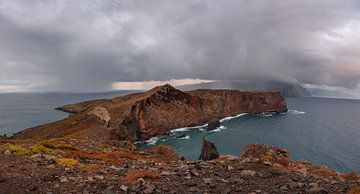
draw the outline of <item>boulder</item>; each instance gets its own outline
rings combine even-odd
[[[218,158],[219,156],[219,154],[216,147],[214,143],[210,142],[207,137],[204,137],[203,140],[201,152],[201,154],[199,158],[199,160],[204,160],[204,161],[208,160],[212,160]]]
[[[210,131],[215,129],[219,127],[220,127],[220,121],[218,120],[214,120],[210,122],[209,122],[207,127],[207,131]]]

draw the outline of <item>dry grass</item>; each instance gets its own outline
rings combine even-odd
[[[83,167],[84,165],[82,164],[77,160],[69,158],[60,158],[56,159],[56,162],[57,164],[69,167]]]
[[[332,170],[325,168],[316,168],[318,169],[313,169],[309,171],[312,173],[318,174],[331,176],[332,175],[336,175],[336,172]]]
[[[31,153],[30,151],[23,147],[18,145],[8,143],[4,145],[4,147],[3,151],[9,150],[12,154],[17,155],[21,155],[19,156],[26,155],[30,155]]]
[[[176,154],[172,148],[166,145],[159,145],[150,148],[144,151],[150,154],[152,159],[156,161],[175,161],[180,159],[178,155]]]
[[[347,193],[350,194],[360,194],[360,186],[358,186],[353,188]]]
[[[66,144],[58,141],[54,139],[49,139],[51,140],[46,140],[39,143],[47,148],[52,149],[69,150],[78,150],[80,149],[75,146],[70,144]]]
[[[288,164],[292,162],[291,161],[289,158],[285,157],[281,157],[279,158],[275,158],[274,160],[275,162],[280,164],[284,166],[288,166]]]
[[[266,156],[262,156],[261,159],[263,161],[272,161],[273,159],[273,157],[268,155]]]
[[[132,183],[140,178],[147,179],[152,179],[159,178],[161,176],[160,173],[155,172],[147,170],[133,169],[129,171],[128,171],[122,179],[123,183],[128,185]]]
[[[227,156],[220,156],[219,158],[212,160],[215,162],[219,162],[226,161],[232,158],[233,157]]]
[[[351,181],[355,181],[360,179],[359,174],[358,176],[356,172],[350,172],[350,173],[342,175],[342,177],[346,180]]]
[[[272,170],[281,171],[295,172],[301,169],[303,167],[299,166],[292,166],[288,167],[284,166],[272,166],[271,168]]]
[[[32,152],[32,153],[43,154],[56,154],[56,151],[48,148],[44,146],[41,144],[34,144],[34,145],[30,147],[30,148]]]

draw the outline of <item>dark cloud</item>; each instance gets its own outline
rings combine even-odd
[[[313,84],[357,88],[360,82],[360,66],[358,62],[360,47],[357,43],[360,39],[360,1],[326,0],[283,1],[249,0],[203,1],[199,0],[170,1],[124,0],[93,1],[81,0],[34,1],[22,0],[0,0],[0,88],[13,88],[21,90],[74,91],[98,91],[111,89],[111,83],[118,81],[167,80],[171,79],[192,78],[223,80],[256,79],[273,79]]]

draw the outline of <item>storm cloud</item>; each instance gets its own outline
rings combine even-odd
[[[188,78],[210,80],[268,79],[347,88],[353,89],[359,87],[360,79],[360,1],[326,0],[279,1],[259,0],[236,0],[213,1],[191,0],[172,1],[146,0],[103,0],[99,1],[77,0],[56,0],[51,1],[37,0],[0,0],[0,91],[101,91],[110,90],[113,83],[118,82],[181,79]]]

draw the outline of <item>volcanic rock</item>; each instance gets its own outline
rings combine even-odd
[[[110,99],[95,100],[62,106],[55,109],[73,113],[69,117],[62,120],[36,127],[27,129],[14,135],[11,139],[38,139],[61,138],[69,136],[75,136],[81,138],[87,138],[106,141],[110,138],[114,140],[143,141],[155,136],[169,134],[171,130],[176,128],[197,126],[229,116],[234,116],[243,113],[257,114],[263,112],[283,112],[287,111],[286,102],[279,92],[243,92],[235,90],[196,90],[184,92],[177,89],[169,85],[162,85],[143,93],[137,93]]]
[[[215,129],[219,127],[220,127],[220,121],[219,120],[216,120],[209,122],[207,127],[207,131],[210,131]]]
[[[203,140],[201,152],[201,154],[199,158],[199,160],[211,160],[215,159],[219,157],[219,154],[215,145],[213,144],[215,143],[210,142],[207,137],[204,137]]]

